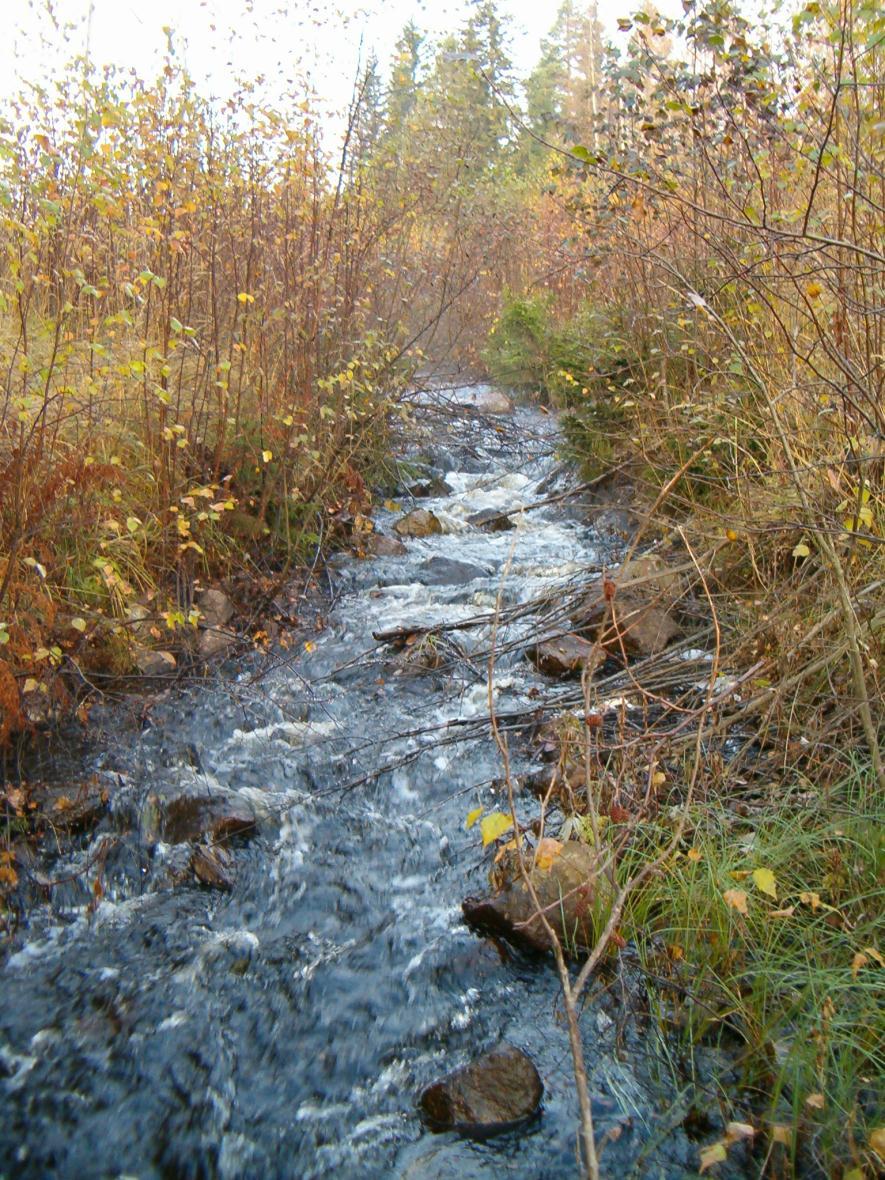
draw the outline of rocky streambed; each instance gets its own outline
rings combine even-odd
[[[414,451],[403,457],[403,496],[377,512],[374,530],[354,539],[364,556],[340,557],[332,570],[333,601],[324,627],[293,651],[229,662],[219,677],[157,698],[139,727],[112,711],[95,714],[96,738],[83,757],[105,801],[99,825],[65,841],[31,868],[37,897],[2,966],[0,1175],[8,1177],[485,1177],[559,1178],[576,1174],[577,1105],[556,975],[545,959],[527,955],[465,921],[464,898],[477,897],[492,927],[488,875],[496,845],[485,849],[466,815],[505,807],[499,754],[489,728],[488,656],[496,601],[503,603],[492,696],[503,727],[512,731],[515,769],[530,779],[538,753],[519,733],[554,712],[586,650],[573,635],[562,650],[540,650],[554,605],[619,556],[613,544],[561,498],[556,421],[481,390],[464,390],[426,402]],[[690,1136],[678,1069],[664,1050],[628,948],[591,990],[581,1024],[605,1175],[679,1177],[694,1174],[698,1145]],[[642,616],[651,646],[673,640],[665,619]],[[516,802],[528,825],[538,808],[529,789]]]

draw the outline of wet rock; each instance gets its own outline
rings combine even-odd
[[[171,844],[208,839],[213,844],[238,835],[252,833],[256,825],[256,815],[249,803],[235,792],[227,789],[215,789],[211,794],[197,792],[172,795],[150,794],[146,800],[143,825],[148,842],[152,843],[159,839]]]
[[[198,656],[205,661],[228,653],[235,644],[237,639],[235,633],[223,628],[212,628],[201,631],[198,638],[196,648]]]
[[[169,651],[146,648],[137,648],[133,658],[136,667],[141,674],[147,677],[168,677],[174,673],[177,665],[175,656]]]
[[[512,413],[515,407],[511,398],[501,391],[494,389],[477,389],[472,392],[470,403],[471,407],[482,413],[495,415]]]
[[[216,588],[208,588],[197,597],[197,604],[201,613],[201,624],[207,628],[222,628],[233,617],[234,609],[232,602],[224,592]]]
[[[535,1065],[527,1055],[512,1045],[502,1043],[473,1062],[429,1086],[421,1095],[420,1108],[431,1129],[438,1131],[453,1130],[478,1138],[504,1131],[536,1114],[543,1095],[543,1085]]]
[[[424,562],[419,568],[417,580],[425,585],[460,585],[468,583],[478,578],[484,578],[489,576],[489,571],[476,564],[440,556],[436,556]]]
[[[365,553],[373,556],[384,557],[401,556],[407,553],[407,547],[399,540],[377,532],[373,532],[365,537],[364,544]]]
[[[198,845],[193,851],[191,859],[191,867],[198,880],[206,886],[225,891],[231,890],[235,882],[235,869],[233,857],[223,846],[212,846]]]
[[[566,635],[559,638],[542,641],[529,650],[528,657],[543,674],[560,678],[580,675],[589,664],[592,671],[603,660],[604,654],[595,644],[576,635]]]
[[[442,476],[435,474],[424,478],[418,479],[406,485],[406,491],[414,498],[442,497],[450,495],[453,490]]]
[[[32,802],[37,803],[37,812],[33,822],[38,826],[45,824],[56,830],[63,830],[71,834],[94,828],[106,812],[108,804],[108,791],[97,781],[70,787],[57,784],[38,785],[32,793]]]
[[[485,509],[467,517],[467,522],[474,527],[486,532],[499,532],[513,530],[516,526],[510,516],[502,514],[498,509]]]
[[[603,859],[588,845],[575,841],[566,841],[556,854],[531,869],[530,878],[548,922],[569,955],[589,950],[594,944],[595,915],[605,913],[611,901],[612,889],[610,880],[597,869]],[[503,938],[534,952],[548,952],[551,948],[551,940],[515,860],[509,862],[505,862],[503,888],[499,894],[489,899],[467,898],[461,908],[466,921],[480,933]]]
[[[442,524],[433,512],[423,509],[415,509],[395,522],[394,529],[400,536],[423,537],[442,533]]]

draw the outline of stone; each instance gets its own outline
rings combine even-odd
[[[401,556],[407,554],[407,548],[401,541],[381,533],[374,532],[367,535],[363,541],[365,552],[371,556],[388,557]]]
[[[175,673],[177,664],[174,654],[168,651],[148,648],[137,648],[133,658],[136,667],[141,674],[147,677],[157,678],[168,677]]]
[[[218,788],[210,792],[185,792],[167,795],[152,792],[146,800],[143,822],[147,843],[154,843],[159,839],[171,844],[208,839],[213,844],[233,836],[251,834],[256,828],[256,814],[250,804],[237,793],[226,788]]]
[[[566,954],[574,955],[591,950],[595,940],[595,915],[604,914],[611,902],[612,886],[608,877],[598,870],[606,855],[598,855],[589,845],[576,841],[566,841],[549,861],[530,869],[530,878],[548,922],[560,941]],[[545,953],[551,949],[551,940],[520,871],[514,855],[503,861],[503,888],[496,896],[486,899],[467,898],[461,906],[465,920],[480,933],[503,938],[532,952]]]
[[[415,480],[406,486],[407,493],[415,498],[444,497],[452,494],[452,488],[441,475],[431,475],[427,477]]]
[[[600,597],[585,612],[581,620],[581,630],[593,636],[608,653],[616,657],[626,653],[628,658],[644,658],[664,650],[672,640],[681,634],[681,628],[669,612],[629,592],[616,594],[614,601],[614,620],[607,609],[607,603]]]
[[[510,516],[502,514],[498,509],[485,509],[467,517],[467,523],[478,529],[487,532],[499,532],[513,530],[516,526]]]
[[[201,629],[196,646],[197,654],[205,661],[228,653],[236,642],[237,636],[229,630],[223,628]]]
[[[526,1054],[514,1046],[502,1043],[464,1067],[448,1075],[425,1089],[420,1098],[420,1109],[432,1131],[440,1132],[453,1130],[472,1137],[480,1138],[510,1129],[515,1125],[533,1117],[538,1111],[543,1094],[543,1084],[534,1064]]]
[[[234,607],[228,596],[218,588],[208,588],[197,596],[197,605],[201,613],[200,623],[207,628],[221,628],[231,619],[234,613]]]
[[[191,867],[198,880],[206,886],[224,891],[231,890],[235,882],[235,870],[233,858],[227,849],[222,846],[196,845],[191,858]]]
[[[509,414],[514,411],[514,403],[510,397],[501,390],[486,388],[480,388],[472,391],[469,405],[480,413],[496,415]]]
[[[40,784],[32,790],[32,801],[38,805],[32,821],[36,826],[45,826],[71,834],[93,829],[100,821],[108,809],[108,791],[96,780],[71,787],[57,784]]]
[[[133,603],[127,609],[127,617],[131,633],[141,644],[149,645],[153,637],[152,632],[157,630],[157,638],[160,633],[155,621],[155,617],[145,604],[139,603]]]
[[[489,577],[489,571],[475,564],[441,556],[434,556],[420,565],[416,580],[425,585],[460,585],[468,583],[478,578]]]
[[[416,509],[395,521],[394,529],[400,536],[423,537],[442,533],[442,525],[438,518],[430,511],[423,509]]]
[[[647,553],[638,556],[623,564],[612,578],[616,587],[613,601],[614,623],[605,598],[601,582],[597,582],[575,619],[576,629],[582,634],[599,641],[610,655],[643,658],[662,652],[682,631],[671,609],[686,589],[682,575],[674,571],[659,554]]]
[[[575,635],[570,634],[558,638],[541,641],[527,652],[528,657],[544,675],[561,678],[572,676],[580,676],[588,665],[594,670],[604,658],[604,654],[597,645]]]

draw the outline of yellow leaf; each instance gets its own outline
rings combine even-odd
[[[22,691],[25,695],[39,690],[40,684],[36,679],[29,677],[23,682]]]
[[[651,782],[653,786],[658,787],[663,785],[666,781],[666,775],[661,771],[657,771],[652,776]]]
[[[699,850],[695,848],[690,848],[686,854],[687,859],[695,863],[699,862],[703,858]]]
[[[262,450],[262,458],[264,463],[268,463],[272,461],[273,457],[272,451],[268,450]]]
[[[782,909],[769,912],[769,917],[776,918],[789,918],[795,913],[795,906],[789,906]]]
[[[810,905],[813,911],[815,911],[821,907],[821,900],[819,894],[812,892],[802,892],[800,895],[800,900],[803,904]]]
[[[792,551],[792,557],[806,557],[810,556],[810,547],[804,542],[799,542],[794,547]]]
[[[816,299],[820,297],[823,289],[821,285],[815,281],[807,285],[806,292],[810,299]]]
[[[483,809],[481,807],[471,810],[467,815],[465,823],[465,827],[468,831],[475,824],[482,814]]]
[[[307,641],[304,646],[304,648],[307,653],[311,653],[316,650],[316,646],[312,641]]]
[[[126,522],[126,526],[129,533],[133,534],[138,531],[141,526],[141,521],[136,516],[128,516]]]
[[[726,529],[726,537],[729,542],[733,542],[738,540],[739,533],[732,528]]]
[[[512,817],[501,812],[494,812],[481,819],[480,828],[482,835],[482,842],[484,847],[495,840],[512,827]]]
[[[781,1144],[785,1146],[791,1146],[793,1138],[793,1130],[789,1125],[783,1124],[774,1124],[771,1128],[771,1138],[773,1142]]]
[[[861,969],[868,964],[870,960],[867,955],[860,952],[858,952],[853,956],[851,970],[853,980],[856,979]]]
[[[777,901],[777,896],[775,876],[771,870],[766,868],[758,868],[752,872],[752,879],[757,888],[763,893]]]
[[[885,1126],[880,1126],[872,1130],[869,1135],[868,1140],[870,1146],[875,1153],[885,1161]]]
[[[551,838],[545,837],[539,841],[536,852],[535,861],[536,866],[543,871],[549,870],[552,866],[554,860],[561,852],[564,846],[561,842]]]
[[[702,1149],[700,1153],[700,1162],[699,1173],[702,1174],[716,1164],[727,1160],[727,1150],[724,1142],[718,1142]]]
[[[241,292],[237,294],[237,299],[241,304],[254,303],[256,298],[252,295],[245,292]]]
[[[750,875],[750,870],[734,870],[729,874],[732,879],[736,881],[741,881]]]
[[[80,617],[75,617],[70,620],[71,627],[81,633],[85,631],[87,626],[86,621]]]
[[[885,959],[881,953],[875,948],[871,946],[866,946],[862,950],[881,967],[885,968]]]
[[[818,1092],[818,1093],[809,1094],[805,1100],[805,1105],[812,1109],[823,1109],[825,1105],[825,1099],[823,1094]]]
[[[747,895],[745,891],[732,889],[723,892],[723,898],[727,905],[744,915],[748,915],[747,900]]]

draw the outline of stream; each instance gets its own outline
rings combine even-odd
[[[447,495],[379,508],[374,524],[388,534],[401,513],[419,505],[438,514],[444,533],[406,541],[407,553],[379,558],[338,557],[329,571],[334,594],[323,628],[291,650],[229,660],[220,675],[173,690],[155,702],[141,727],[110,706],[97,717],[85,767],[111,790],[110,812],[99,827],[51,860],[52,900],[30,911],[2,968],[0,1177],[278,1178],[558,1178],[575,1176],[578,1114],[563,1012],[553,965],[509,954],[467,929],[460,908],[465,896],[487,892],[492,853],[464,823],[468,811],[502,807],[500,759],[488,727],[488,626],[448,633],[453,647],[425,662],[375,642],[372,631],[456,622],[503,604],[521,603],[613,558],[608,543],[562,502],[516,516],[514,530],[489,533],[467,524],[467,516],[488,509],[511,511],[562,488],[556,419],[526,407],[501,416],[480,414],[482,390],[465,389],[428,408],[409,457],[432,463],[451,489]],[[683,1129],[679,1077],[661,1044],[628,948],[621,967],[600,976],[581,1019],[604,1175],[673,1178],[696,1174],[697,1144]],[[423,1087],[504,1038],[532,1056],[545,1086],[542,1112],[531,1124],[484,1141],[433,1133],[420,1120],[416,1103]],[[187,850],[150,838],[152,797],[233,791],[258,815],[256,832],[231,842],[238,879],[228,893],[175,874]],[[494,690],[497,711],[526,714],[557,690],[525,660],[524,646],[539,624],[529,614],[501,627]],[[529,752],[513,742],[516,769],[527,769]],[[102,895],[91,893],[100,863]]]

